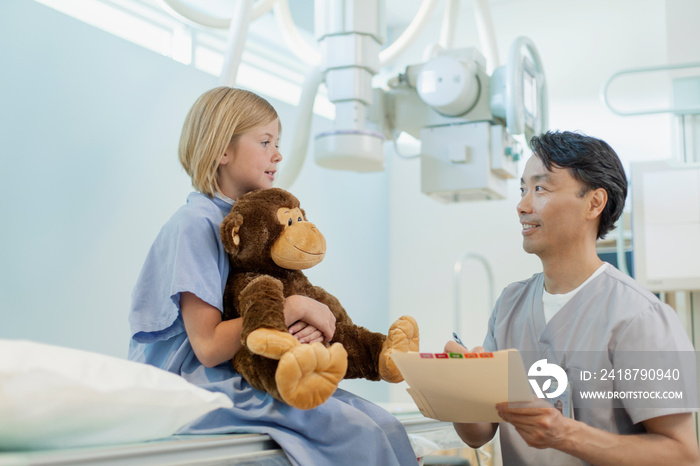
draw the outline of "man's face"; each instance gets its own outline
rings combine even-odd
[[[590,233],[590,227],[596,227],[586,220],[592,190],[580,197],[583,186],[573,178],[567,169],[552,167],[552,171],[547,170],[538,157],[533,155],[526,164],[521,181],[521,200],[516,207],[522,225],[523,247],[526,252],[535,254],[542,259],[554,257],[564,258],[583,248]]]

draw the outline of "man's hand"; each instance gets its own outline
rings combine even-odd
[[[556,448],[561,445],[567,437],[569,419],[563,416],[561,412],[545,401],[539,400],[528,402],[500,403],[496,405],[497,412],[504,421],[513,425],[519,434],[529,446],[540,449],[549,448]]]
[[[454,341],[451,340],[446,343],[444,347],[444,351],[450,353],[467,353],[471,352],[475,353],[479,353],[486,352],[484,348],[480,346],[476,346],[470,350]]]

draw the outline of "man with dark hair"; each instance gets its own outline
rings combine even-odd
[[[550,132],[532,138],[530,144],[532,149],[549,173],[556,167],[563,169],[568,169],[569,174],[581,185],[580,198],[592,190],[603,188],[607,194],[607,202],[600,216],[600,221],[598,227],[597,238],[604,238],[607,233],[614,228],[614,224],[621,215],[623,211],[627,194],[627,180],[621,163],[617,155],[611,147],[604,141],[572,132]]]
[[[611,230],[623,211],[627,189],[625,173],[617,154],[603,141],[573,132],[549,132],[533,138],[531,144],[534,154],[526,164],[521,181],[521,200],[517,207],[522,229],[524,251],[539,256],[544,271],[505,288],[494,308],[483,347],[475,351],[492,351],[514,348],[519,350],[526,368],[543,359],[564,369],[571,384],[567,388],[573,408],[567,417],[545,400],[516,404],[502,403],[496,406],[502,423],[455,424],[456,431],[467,444],[476,448],[489,441],[499,427],[504,465],[542,465],[595,464],[599,465],[700,464],[692,414],[696,405],[694,350],[675,312],[630,278],[599,259],[595,242]],[[673,387],[681,390],[686,399],[674,400],[634,399],[632,394],[655,393],[672,382],[643,380],[638,375],[640,370],[669,369],[669,364],[678,364],[680,376]],[[585,389],[593,387],[602,393],[615,395],[601,400],[585,400],[582,395]],[[450,352],[461,352],[466,349],[450,341],[444,348]]]

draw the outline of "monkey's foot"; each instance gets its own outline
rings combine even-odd
[[[293,336],[287,332],[266,328],[258,328],[250,333],[246,339],[246,345],[251,352],[272,359],[280,359],[282,356],[293,348],[302,344]]]
[[[283,355],[278,364],[275,377],[279,393],[286,403],[298,409],[312,409],[324,403],[335,391],[339,382],[343,379],[347,369],[347,352],[340,343],[335,343],[329,348],[319,342],[308,344],[300,345]]]
[[[392,352],[414,352],[419,350],[419,330],[415,319],[409,316],[403,316],[393,323],[388,332],[387,338],[383,344],[379,359],[379,375],[384,380],[393,383],[397,383],[403,381],[403,377],[391,358]]]

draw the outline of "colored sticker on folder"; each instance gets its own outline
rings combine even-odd
[[[483,353],[420,353],[420,358],[425,359],[461,359],[465,358],[468,359],[489,358],[493,358],[493,352],[485,352]]]

